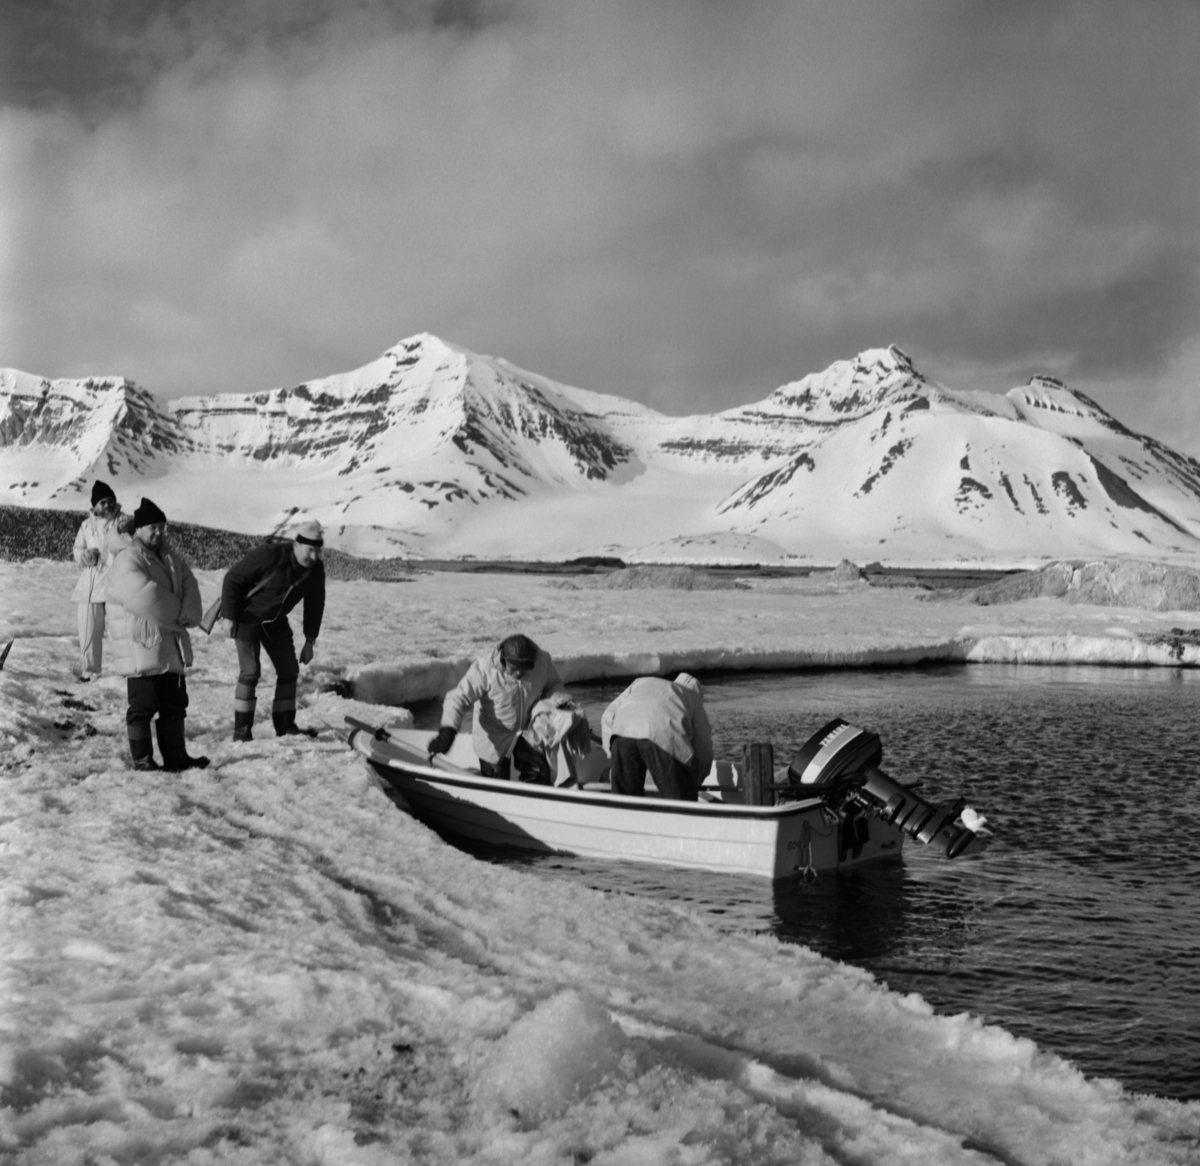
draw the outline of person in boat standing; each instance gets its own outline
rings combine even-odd
[[[537,702],[566,693],[550,655],[524,634],[511,634],[491,652],[475,660],[457,686],[445,696],[440,728],[428,747],[431,756],[448,752],[466,713],[474,707],[472,742],[483,776],[549,785],[554,780],[544,751],[534,746],[526,736]]]
[[[686,673],[680,673],[674,682],[654,677],[639,677],[608,706],[602,716],[602,743],[610,758],[610,779],[613,793],[643,796],[647,770],[663,798],[697,801],[699,786],[712,768],[713,752],[710,725],[703,702],[703,690],[698,680]]]
[[[299,727],[296,722],[296,696],[300,665],[311,663],[323,616],[327,581],[321,556],[324,536],[319,522],[308,520],[296,527],[291,541],[264,544],[249,552],[224,575],[220,615],[231,622],[231,633],[237,645],[239,672],[235,693],[233,741],[251,741],[257,703],[256,692],[262,671],[261,653],[264,649],[277,675],[271,717],[276,736],[301,735],[316,737],[317,730]],[[303,644],[298,658],[292,628],[287,616],[303,600]]]
[[[131,543],[132,519],[122,513],[113,490],[105,481],[96,480],[91,491],[91,512],[80,526],[73,545],[73,559],[82,570],[71,596],[78,609],[79,656],[73,671],[80,681],[87,682],[100,673],[102,664],[102,646],[105,627],[105,577],[115,555]]]
[[[190,757],[185,749],[184,724],[188,702],[186,671],[194,658],[187,628],[198,626],[202,612],[200,593],[195,577],[183,557],[168,543],[166,515],[150,500],[143,498],[133,517],[134,532],[130,545],[116,555],[105,580],[114,671],[127,677],[127,734],[134,769],[178,771],[208,766],[208,757]],[[162,758],[161,767],[155,762],[149,724],[157,715],[156,732]]]

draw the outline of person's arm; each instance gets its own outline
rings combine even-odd
[[[197,580],[187,563],[181,560],[181,571],[183,586],[183,592],[179,621],[185,628],[198,627],[203,613],[203,606]]]
[[[315,642],[319,634],[322,621],[325,602],[325,573],[323,564],[317,563],[308,582],[303,603],[303,629],[305,641],[300,654],[300,663],[307,665],[313,658]]]
[[[487,690],[486,680],[479,662],[475,661],[471,664],[466,673],[457,685],[446,694],[443,705],[441,724],[457,733],[466,714]]]
[[[429,745],[429,755],[444,754],[449,750],[467,712],[486,690],[487,684],[481,664],[477,660],[470,665],[467,672],[457,685],[447,693],[444,701],[440,727]]]
[[[114,569],[110,571],[107,590],[109,599],[118,603],[129,613],[165,626],[178,626],[183,605],[182,600],[167,587],[163,587],[148,576],[125,564],[124,552],[114,562]]]
[[[87,537],[88,520],[86,518],[79,528],[73,544],[73,558],[78,567],[85,568],[93,566],[98,562],[99,552],[88,546]]]
[[[255,584],[270,568],[272,561],[272,549],[269,545],[250,551],[239,560],[226,572],[222,586],[221,616],[236,624],[243,621],[245,613],[244,609],[248,595]]]

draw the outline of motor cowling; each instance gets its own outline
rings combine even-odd
[[[927,845],[936,841],[950,859],[962,854],[978,836],[958,819],[965,807],[964,798],[947,805],[932,803],[921,797],[913,787],[901,785],[878,767],[883,757],[880,737],[836,718],[825,725],[807,741],[787,770],[790,782],[824,798],[829,807],[842,816],[854,804],[886,822],[896,825],[913,839]]]

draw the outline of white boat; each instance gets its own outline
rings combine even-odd
[[[808,877],[900,856],[905,836],[918,837],[912,826],[884,820],[876,806],[870,813],[831,790],[788,786],[797,795],[774,805],[746,804],[744,776],[726,762],[715,765],[696,802],[669,801],[650,790],[642,797],[613,794],[606,780],[588,780],[591,775],[560,768],[560,785],[546,786],[480,776],[468,734],[459,734],[447,756],[430,757],[428,748],[433,732],[409,729],[377,729],[348,717],[350,746],[363,756],[382,781],[401,796],[416,817],[439,831],[493,845],[781,879]],[[603,764],[603,750],[595,749],[592,757]],[[932,807],[943,819],[949,811]]]

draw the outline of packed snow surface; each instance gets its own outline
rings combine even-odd
[[[210,769],[179,776],[134,773],[124,760],[124,681],[107,675],[89,685],[73,684],[72,566],[41,562],[0,565],[0,643],[18,637],[0,678],[0,1159],[21,1166],[55,1163],[505,1163],[682,1164],[1193,1163],[1200,1160],[1200,1106],[1133,1095],[970,1015],[938,1016],[918,997],[895,994],[863,972],[765,937],[729,934],[683,908],[536,877],[470,860],[391,804],[361,762],[332,735],[285,746],[260,722],[255,742],[229,742],[236,660],[229,641],[199,638],[188,722],[189,747],[214,759]],[[407,583],[333,583],[315,662],[301,677],[301,722],[339,724],[347,712],[385,722],[404,714],[321,691],[350,672],[371,670],[399,689],[523,629],[549,648],[573,678],[674,666],[677,661],[859,663],[874,659],[1059,657],[1127,662],[1184,616],[1040,600],[982,609],[850,584],[763,584],[739,592],[567,591],[530,577],[424,574]],[[205,600],[215,595],[218,573],[198,573]]]

